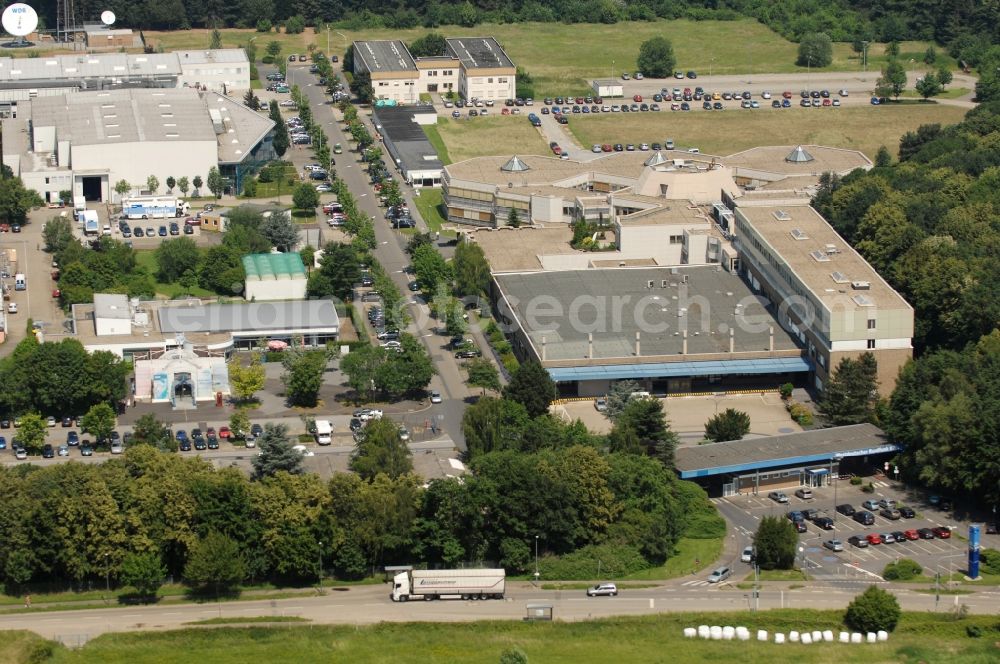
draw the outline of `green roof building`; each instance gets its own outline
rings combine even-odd
[[[286,300],[300,300],[306,297],[307,274],[302,259],[298,253],[246,254],[242,259],[246,275],[245,288],[245,296],[247,300],[254,301]]]

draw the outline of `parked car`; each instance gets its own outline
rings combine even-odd
[[[906,543],[908,540],[904,531],[894,531],[891,533],[896,543]]]
[[[54,458],[55,455],[53,446],[47,443],[42,446],[42,457],[48,459]]]
[[[835,539],[826,540],[822,545],[832,551],[836,552],[840,552],[844,550],[843,543],[839,540]]]
[[[899,506],[898,509],[902,518],[910,519],[916,517],[915,512],[913,509],[906,506]]]
[[[125,449],[123,442],[120,440],[114,440],[110,446],[110,450],[112,454],[122,454]]]
[[[867,548],[869,544],[868,540],[864,537],[859,535],[853,535],[847,540],[850,544],[858,548]]]
[[[430,402],[433,404],[437,404],[442,403],[442,398],[440,392],[435,390],[430,392]]]
[[[853,516],[856,512],[855,508],[849,504],[842,504],[836,506],[836,511],[846,516]]]
[[[788,497],[784,492],[780,491],[773,491],[768,494],[768,498],[782,504],[788,503]]]
[[[754,553],[752,546],[748,546],[743,549],[741,556],[741,562],[747,563],[751,563],[753,561]]]
[[[869,499],[863,502],[862,506],[865,510],[876,511],[881,507],[878,501]]]
[[[797,521],[793,522],[796,532],[803,533],[807,532],[807,527],[805,521]]]
[[[935,536],[941,539],[950,539],[951,535],[951,530],[946,527],[939,526],[931,529]]]
[[[870,533],[865,537],[870,545],[878,545],[882,544],[882,540],[881,536],[877,533]]]
[[[880,510],[879,514],[883,517],[887,519],[893,520],[897,520],[901,518],[901,513],[898,509],[892,508],[886,508]]]
[[[879,534],[883,544],[888,544],[895,543],[895,538],[891,532],[886,532],[888,533],[883,533]]]
[[[587,589],[586,593],[588,597],[605,596],[617,596],[618,592],[616,584],[612,583],[603,583],[594,586]]]
[[[823,516],[825,517],[818,517],[814,520],[814,524],[819,527],[825,530],[832,530],[834,527],[834,522],[832,518]]]
[[[88,457],[93,455],[93,449],[90,444],[85,441],[80,447],[81,456]]]
[[[22,447],[15,447],[14,450],[15,458],[18,460],[27,460],[28,456],[26,448]]]
[[[799,498],[805,500],[811,500],[813,497],[813,493],[811,489],[807,487],[801,487],[795,491],[795,495]]]
[[[909,529],[903,532],[906,539],[910,541],[919,540],[920,538],[920,533],[915,529]]]
[[[873,513],[865,510],[856,512],[853,516],[853,519],[859,523],[866,526],[873,525],[875,520]]]
[[[935,534],[933,528],[921,528],[917,530],[920,539],[926,540],[930,540],[935,539]]]

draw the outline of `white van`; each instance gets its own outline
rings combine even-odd
[[[15,274],[15,291],[26,291],[26,279],[24,273]]]
[[[630,393],[629,398],[630,400],[637,399],[642,399],[651,398],[651,394],[646,391],[638,391]]]
[[[330,422],[326,420],[315,420],[316,440],[318,445],[330,445],[332,442],[332,426]]]

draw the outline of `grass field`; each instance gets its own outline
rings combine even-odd
[[[619,77],[623,71],[635,71],[639,44],[653,36],[665,36],[673,42],[679,70],[693,69],[702,74],[783,73],[807,70],[795,65],[797,46],[755,20],[748,19],[739,21],[687,21],[622,22],[615,25],[587,24],[562,25],[545,23],[482,24],[471,29],[445,25],[434,30],[446,36],[469,34],[494,36],[504,47],[511,59],[534,77],[536,97],[581,92],[593,78],[612,76]],[[258,54],[263,54],[267,43],[275,39],[283,44],[283,55],[305,51],[306,44],[315,43],[322,51],[327,49],[327,34],[317,35],[310,29],[300,35],[266,34],[234,29],[221,31],[224,46],[244,46],[254,36]],[[340,55],[351,41],[361,39],[400,39],[408,43],[425,34],[427,29],[400,30],[330,31],[330,49]],[[147,42],[168,50],[206,48],[210,41],[210,30],[185,30],[169,32],[145,31]],[[834,45],[834,60],[828,70],[845,71],[862,70],[861,58],[844,42]],[[920,63],[928,44],[924,42],[902,42],[900,57],[905,63],[912,59]],[[885,60],[883,44],[871,44],[868,53],[868,70],[877,71]],[[938,65],[955,64],[939,49]]]
[[[440,117],[437,125],[422,125],[422,128],[429,141],[436,151],[440,159],[444,165],[448,165],[452,163],[447,147],[445,144],[438,127],[446,124],[451,121]]]
[[[157,281],[155,285],[156,292],[158,296],[164,296],[169,299],[174,299],[188,295],[192,295],[196,297],[211,297],[216,295],[212,292],[197,286],[187,288],[175,283],[165,283]],[[138,265],[146,268],[155,279],[158,268],[158,264],[156,259],[155,250],[136,250],[136,261]]]
[[[743,625],[753,633],[759,628],[771,633],[820,629],[841,630],[842,611],[783,610],[756,613],[668,614],[637,618],[622,618],[571,623],[527,623],[519,621],[464,623],[387,623],[364,627],[301,626],[203,629],[102,635],[74,652],[55,645],[52,658],[28,658],[44,641],[23,633],[6,633],[0,652],[10,664],[44,661],[56,664],[179,664],[183,662],[241,663],[249,661],[293,663],[333,662],[406,664],[432,662],[496,664],[505,648],[519,647],[533,664],[603,664],[610,661],[643,663],[680,661],[687,662],[737,661],[741,664],[770,664],[776,661],[833,663],[910,662],[965,664],[997,661],[997,618],[983,615],[955,621],[947,615],[905,613],[888,642],[869,645],[814,645],[688,640],[681,635],[684,627],[701,625]],[[982,629],[982,638],[967,638],[966,627],[974,625]]]
[[[491,116],[493,117],[466,118],[459,120],[449,120],[439,123],[436,128],[447,150],[447,154],[451,161],[455,162],[479,156],[516,153],[525,154],[543,154],[548,152],[548,146],[538,129],[532,127],[524,116]]]
[[[574,116],[569,126],[577,140],[585,147],[594,144],[660,142],[672,137],[679,148],[697,146],[702,152],[723,156],[756,146],[810,144],[857,149],[873,159],[880,145],[888,147],[891,153],[895,153],[900,137],[906,132],[928,123],[952,124],[961,121],[968,109],[953,106],[911,103],[876,107],[865,106],[813,109],[790,109],[730,110],[719,112],[690,111],[631,114],[602,114],[598,116]]]
[[[422,218],[426,223],[430,232],[440,232],[445,219],[442,213],[443,199],[441,190],[436,188],[423,188],[415,195],[414,200]]]

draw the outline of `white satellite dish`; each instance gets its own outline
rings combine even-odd
[[[17,37],[23,37],[35,31],[38,24],[38,16],[34,9],[27,5],[22,3],[16,3],[9,6],[3,11],[2,18],[2,25],[5,31],[10,34]]]
[[[108,26],[112,25],[116,21],[116,17],[113,11],[107,10],[102,13],[100,17],[103,24]]]

